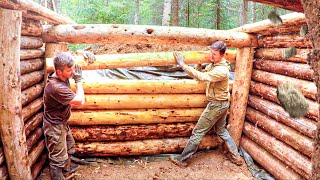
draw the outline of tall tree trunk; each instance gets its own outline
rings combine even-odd
[[[187,10],[186,14],[187,18],[187,27],[190,27],[190,1],[188,0],[187,3]]]
[[[220,0],[216,0],[217,7],[216,12],[216,28],[218,31],[221,27],[220,28],[221,24],[220,26],[221,21],[220,18]]]
[[[134,22],[135,20],[135,25],[138,25],[139,23],[139,0],[135,0],[135,18]]]
[[[178,26],[179,24],[179,0],[174,0],[174,5],[173,3],[174,7],[173,10],[174,8],[174,19],[173,24],[174,26]]]
[[[256,2],[250,2],[252,3],[251,6],[251,14],[252,12],[251,19],[252,23],[256,22]]]
[[[171,8],[172,0],[164,0],[164,6],[163,15],[162,22],[162,26],[169,26],[170,24]]]
[[[247,24],[248,14],[248,2],[247,0],[243,0],[241,8],[241,25]]]
[[[319,25],[320,20],[320,16],[319,1],[317,0],[302,0],[305,16],[306,14],[307,23],[309,31],[308,36],[312,42],[312,46],[313,50],[309,53],[307,60],[311,66],[314,71],[314,80],[317,86],[317,102],[320,103],[319,95],[320,93],[320,76],[319,78],[320,69],[320,23]],[[314,142],[314,151],[312,155],[312,162],[313,166],[312,175],[312,179],[317,180],[315,179],[320,179],[320,121],[318,121],[316,134]],[[319,111],[320,113],[320,109],[319,107]]]

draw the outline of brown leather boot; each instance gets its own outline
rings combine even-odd
[[[65,180],[65,178],[62,172],[62,168],[56,167],[50,167],[50,172],[51,180]]]

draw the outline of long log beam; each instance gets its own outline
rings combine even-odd
[[[44,71],[42,70],[38,71],[34,71],[30,73],[25,74],[21,76],[21,91],[22,91],[42,81],[44,77]]]
[[[152,139],[172,138],[177,137],[189,137],[196,123],[176,123],[174,124],[160,124],[138,125],[132,125],[110,126],[89,126],[91,127],[84,126],[70,127],[71,131],[75,140],[82,142],[107,141],[130,141]]]
[[[20,61],[20,71],[21,75],[33,72],[33,71],[37,71],[43,69],[44,69],[44,60],[41,58],[38,58],[34,59],[24,60]]]
[[[21,31],[21,35],[24,36],[33,36],[38,37],[36,36],[41,36],[41,35],[43,31],[41,22],[38,20],[29,19],[24,17],[22,18]]]
[[[23,121],[25,122],[26,121],[36,113],[43,107],[43,101],[42,97],[40,97],[38,98],[27,105],[28,106],[23,107],[22,112]]]
[[[85,94],[188,94],[186,93],[194,94],[205,93],[206,84],[199,81],[191,80],[111,80],[103,78],[97,79],[88,79],[83,80],[83,87]],[[75,84],[72,80],[71,85],[72,90],[76,90]],[[229,90],[232,90],[233,81],[229,81]]]
[[[230,30],[231,31],[238,32],[242,32],[258,34],[271,34],[287,32],[298,32],[302,24],[306,24],[306,19],[304,14],[303,13],[299,13],[293,12],[295,13],[291,13],[280,16],[282,20],[282,24],[278,26],[274,25],[270,20],[265,20],[254,23],[244,25]]]
[[[284,75],[296,78],[301,79],[312,81],[313,80],[314,72],[308,64],[295,63],[291,62],[276,61],[263,59],[256,59],[253,64],[253,67],[256,69],[262,70],[270,72]]]
[[[0,7],[8,9],[18,10],[22,11],[24,17],[27,17],[38,20],[40,19],[55,24],[74,24],[75,22],[55,12],[44,7],[37,3],[30,0],[3,0],[1,1],[0,2]]]
[[[31,168],[32,178],[34,180],[36,180],[41,171],[45,166],[46,161],[48,157],[47,153],[45,150],[40,157],[38,159],[32,166]]]
[[[305,156],[301,155],[301,153],[293,149],[289,146],[282,142],[278,140],[269,134],[251,124],[247,122],[244,125],[243,132],[246,136],[258,144],[263,148],[276,157],[291,168],[307,179],[310,179],[312,167],[311,160]]]
[[[27,137],[36,127],[37,127],[42,123],[43,113],[44,112],[39,112],[36,114],[26,122],[25,121],[24,130]]]
[[[152,66],[168,66],[177,64],[175,60],[172,52],[155,52],[151,53],[140,53],[118,54],[114,54],[96,55],[96,60],[93,64],[88,64],[83,58],[79,56],[75,57],[76,63],[81,65],[84,70],[108,69],[123,68],[135,67]],[[210,55],[209,51],[184,51],[183,54],[185,58],[185,64],[193,64],[210,63]],[[53,58],[46,58],[46,68],[48,72],[52,72],[54,69],[53,62]],[[228,51],[226,58],[234,62],[236,55],[236,51]]]
[[[261,47],[268,48],[280,48],[287,47],[306,48],[311,48],[311,42],[310,40],[300,36],[301,35],[295,34],[282,34],[280,35],[268,35],[262,36],[258,38],[258,47],[261,48]]]
[[[98,110],[107,109],[140,109],[147,108],[145,109],[162,108],[193,108],[206,107],[207,100],[204,94],[104,94],[94,95],[90,94],[86,96],[84,105],[78,106],[73,106],[74,109]]]
[[[172,153],[181,152],[187,143],[189,138],[174,138],[164,139],[146,140],[118,142],[98,142],[84,143],[76,142],[75,147],[75,154],[81,156],[121,156],[144,155],[148,155],[166,153]],[[217,136],[212,136],[206,135],[202,140],[199,146],[199,149],[204,149],[217,147],[222,144],[223,141]]]
[[[88,111],[78,110],[73,110],[69,121],[69,125],[74,126],[101,125],[115,125],[138,124],[148,124],[161,123],[196,122],[199,118],[204,108],[187,108],[181,109],[173,108],[175,109],[169,108],[171,109],[148,109],[126,110],[128,109],[122,110],[92,110]]]
[[[44,50],[40,49],[21,49],[20,52],[20,58],[21,60],[32,59],[44,57]]]
[[[304,9],[300,0],[284,0],[286,1],[280,0],[252,0],[252,1],[260,3],[267,4],[271,6],[277,7],[290,10],[292,11],[301,12],[303,13],[304,11]]]
[[[40,83],[28,88],[21,92],[21,102],[22,106],[24,106],[31,102],[37,98],[42,94],[44,87],[43,88],[43,83]]]
[[[41,154],[45,148],[45,140],[43,139],[40,141],[30,150],[28,156],[29,154],[29,162],[31,166],[34,164]]]
[[[249,95],[248,101],[248,105],[254,109],[255,109],[278,121],[283,123],[292,128],[306,135],[311,138],[314,138],[317,126],[315,121],[312,120],[307,118],[291,118],[289,115],[281,106],[267,100],[260,98],[257,96]]]
[[[303,178],[291,168],[289,167],[274,156],[264,149],[259,145],[245,136],[242,136],[241,141],[241,146],[249,153],[251,157],[270,173],[277,179],[284,180],[289,180],[287,179],[294,180],[299,180]]]
[[[143,25],[106,24],[80,24],[78,25],[67,25],[45,26],[44,31],[42,35],[44,42],[65,42],[75,44],[92,44],[115,43],[122,43],[135,44],[138,42],[144,44],[172,44],[170,45],[178,44],[208,46],[213,42],[220,40],[224,41],[229,47],[236,47],[240,48],[245,47],[255,47],[257,44],[257,40],[255,36],[240,32],[233,32],[222,30],[201,29],[197,28],[175,27]]]
[[[254,57],[258,59],[267,59],[281,61],[295,62],[299,63],[303,63],[307,64],[307,56],[310,51],[311,53],[311,50],[309,49],[296,49],[296,54],[288,58],[283,58],[282,53],[283,52],[285,48],[257,48],[259,49],[255,49],[255,55]]]
[[[38,143],[38,141],[43,134],[42,128],[40,127],[38,127],[34,132],[27,137],[27,142],[28,152],[34,145],[34,143],[35,145],[37,141]]]
[[[272,135],[276,138],[284,142],[292,147],[301,153],[309,157],[311,157],[313,149],[313,143],[312,139],[303,135],[291,128],[278,122],[264,114],[251,108],[247,108],[246,119],[260,127],[267,132]]]
[[[37,49],[43,46],[43,42],[41,38],[39,37],[25,36],[21,36],[20,48],[23,49]]]
[[[301,80],[294,78],[286,76],[268,72],[260,70],[255,70],[255,68],[252,72],[252,80],[260,82],[276,87],[283,83],[292,83],[296,85],[304,95],[305,96],[311,99],[316,100],[317,87],[316,86],[314,82],[303,80]]]

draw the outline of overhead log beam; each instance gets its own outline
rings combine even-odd
[[[142,124],[165,123],[192,122],[196,122],[199,118],[204,108],[185,108],[181,109],[176,108],[172,109],[148,109],[126,110],[128,109],[120,110],[92,110],[88,111],[78,110],[73,110],[69,122],[68,120],[69,125],[73,126],[92,125],[114,125],[137,124]]]
[[[8,9],[18,10],[22,11],[23,16],[26,17],[33,19],[40,20],[38,19],[43,20],[53,24],[74,24],[75,22],[51,10],[44,7],[37,3],[30,0],[1,0],[0,3],[0,7]]]
[[[255,47],[257,44],[257,40],[255,36],[240,32],[233,32],[222,30],[203,29],[182,27],[166,26],[136,25],[112,24],[80,24],[78,25],[67,25],[45,26],[42,36],[44,42],[65,42],[73,44],[92,44],[115,43],[120,43],[135,44],[138,42],[144,44],[169,44],[173,45],[178,44],[191,45],[208,46],[212,43],[218,40],[222,40],[230,47],[235,47],[239,48],[246,47]]]
[[[298,12],[302,12],[303,14],[304,10],[303,5],[302,6],[301,0],[249,0],[252,1],[257,2],[270,5],[272,6],[281,8],[289,10]]]
[[[259,49],[255,49],[255,56],[253,57],[260,59],[266,59],[282,61],[287,61],[292,62],[303,63],[307,64],[307,56],[311,51],[311,49],[296,49],[296,54],[288,58],[283,58],[282,53],[283,52],[285,48],[257,48]]]
[[[296,34],[286,34],[272,35],[268,35],[260,36],[258,39],[258,47],[276,48],[290,47],[303,48],[311,48],[311,41],[308,39],[299,35],[300,34],[294,33]]]
[[[81,65],[84,70],[108,69],[123,68],[135,67],[152,66],[168,66],[177,64],[175,60],[172,52],[155,52],[151,53],[141,53],[119,54],[114,54],[96,55],[96,61],[91,64],[87,64],[89,63],[83,59],[85,58],[79,56],[75,57],[75,62]],[[184,51],[183,54],[185,58],[185,64],[193,64],[210,63],[210,55],[209,51]],[[53,58],[46,58],[46,68],[48,72],[54,71]],[[227,52],[226,59],[232,61],[230,62],[235,62],[236,56],[237,51],[229,50]]]

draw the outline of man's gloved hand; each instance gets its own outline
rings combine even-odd
[[[175,52],[173,53],[175,58],[175,59],[177,63],[180,67],[184,65],[185,65],[184,60],[184,58],[181,52]]]
[[[80,65],[76,64],[75,64],[74,68],[73,72],[74,70],[73,74],[73,77],[72,77],[75,81],[75,83],[78,83],[82,81],[82,69]]]
[[[92,52],[81,50],[77,50],[77,53],[81,53],[84,58],[84,59],[88,61],[88,63],[94,63],[96,61],[96,57],[95,56]]]

